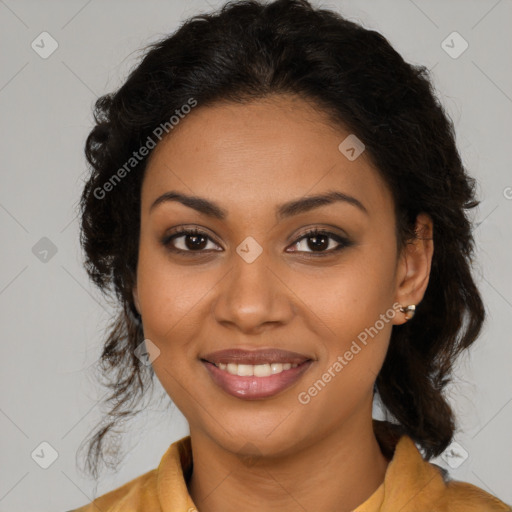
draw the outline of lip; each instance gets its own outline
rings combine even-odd
[[[202,360],[217,365],[221,363],[227,364],[231,363],[240,364],[248,364],[255,365],[267,363],[290,363],[299,365],[307,361],[312,359],[312,358],[300,353],[277,349],[269,348],[255,350],[233,349],[227,349],[210,353],[200,358]]]
[[[200,359],[207,370],[214,383],[229,395],[246,400],[257,400],[272,397],[287,389],[297,382],[313,363],[313,359],[299,353],[275,349],[246,350],[238,349],[228,349],[208,354]],[[287,363],[297,364],[297,366],[266,377],[244,376],[233,375],[215,365],[221,363],[249,364],[254,365],[266,363]]]

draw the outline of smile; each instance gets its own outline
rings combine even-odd
[[[245,364],[239,364],[231,363],[227,364],[223,363],[219,363],[215,365],[221,370],[233,375],[244,376],[267,377],[271,375],[274,375],[298,366],[298,363],[267,363],[255,365]]]

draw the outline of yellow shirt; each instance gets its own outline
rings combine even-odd
[[[439,467],[424,460],[412,440],[407,436],[403,436],[393,442],[382,437],[376,429],[376,435],[384,454],[390,459],[383,482],[367,500],[356,508],[353,512],[512,512],[512,507],[472,484],[445,479]],[[192,470],[192,458],[190,436],[186,436],[170,445],[158,467],[97,498],[91,503],[70,512],[198,512],[188,492],[187,482]],[[374,419],[374,425],[384,423]],[[393,457],[388,457],[386,451]]]

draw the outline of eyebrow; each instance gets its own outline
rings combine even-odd
[[[306,212],[319,207],[339,202],[344,202],[352,205],[356,207],[361,211],[368,215],[368,211],[362,203],[357,199],[351,196],[341,192],[332,190],[318,195],[308,196],[295,200],[290,201],[276,207],[276,218],[282,219]],[[191,196],[174,191],[169,191],[158,197],[152,204],[149,210],[150,212],[159,205],[168,202],[178,202],[203,214],[216,219],[223,220],[227,218],[228,212],[217,204],[207,199],[196,196]]]

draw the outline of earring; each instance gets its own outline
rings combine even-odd
[[[415,313],[416,306],[414,305],[409,305],[404,308],[403,306],[400,307],[400,311],[405,314],[406,321],[412,319]]]

